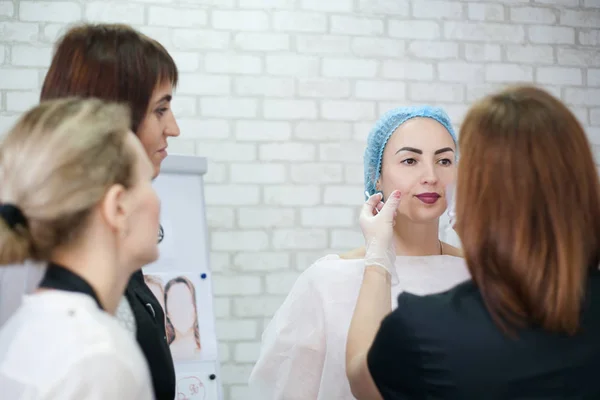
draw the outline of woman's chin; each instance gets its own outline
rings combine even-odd
[[[420,208],[414,210],[407,216],[410,221],[415,223],[419,223],[423,224],[437,222],[446,210],[446,209],[442,207],[430,208],[424,208],[418,207]]]

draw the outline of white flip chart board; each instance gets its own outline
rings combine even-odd
[[[177,375],[177,399],[196,400],[222,400],[221,378],[218,357],[213,300],[212,279],[209,261],[208,236],[205,210],[203,176],[207,170],[206,158],[199,157],[172,155],[166,158],[162,165],[160,176],[153,182],[161,201],[161,213],[162,239],[159,245],[160,256],[157,261],[146,266],[143,270],[147,284],[161,302],[166,316],[165,324]]]

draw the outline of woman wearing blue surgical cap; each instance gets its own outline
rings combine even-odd
[[[600,382],[597,377],[600,363],[600,184],[591,147],[585,131],[567,107],[545,90],[529,85],[519,85],[489,95],[473,104],[461,125],[460,143],[461,157],[456,188],[456,231],[461,241],[465,262],[472,278],[441,293],[429,294],[402,293],[396,298],[397,308],[392,312],[390,294],[393,260],[388,256],[403,204],[413,202],[412,192],[389,192],[385,206],[378,210],[379,195],[370,196],[361,209],[359,221],[367,249],[362,283],[347,338],[346,371],[354,395],[358,400],[437,399],[531,400],[536,399],[600,399]]]
[[[437,107],[421,107],[405,107],[394,109],[382,116],[370,133],[365,154],[365,190],[370,194],[382,192],[384,202],[397,189],[411,199],[398,206],[393,238],[396,258],[392,273],[397,278],[388,295],[394,300],[401,291],[423,294],[442,292],[470,277],[459,250],[439,240],[439,218],[447,209],[446,187],[455,181],[456,136],[446,113]],[[341,256],[333,254],[321,258],[301,274],[284,303],[276,313],[263,334],[261,352],[250,378],[250,385],[257,393],[257,398],[269,400],[281,399],[354,400],[346,377],[345,362],[346,339],[361,285],[366,259],[374,262],[362,247]]]

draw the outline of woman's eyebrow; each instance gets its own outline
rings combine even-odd
[[[408,151],[413,152],[419,154],[423,154],[423,152],[422,150],[410,147],[403,147],[399,149],[395,154],[397,154],[402,151]]]
[[[423,154],[423,151],[419,149],[411,147],[402,147],[395,153],[397,154],[402,151],[408,151],[419,154]],[[434,154],[437,155],[446,152],[451,151],[449,152],[454,152],[453,148],[447,147],[436,150]]]
[[[447,152],[449,151],[453,152],[455,151],[451,148],[448,147],[444,148],[443,148],[436,151],[435,152],[434,154],[437,155],[441,153]]]
[[[171,102],[172,98],[172,95],[168,94],[165,95],[160,98],[160,99],[155,102],[155,104],[159,104],[165,102]]]

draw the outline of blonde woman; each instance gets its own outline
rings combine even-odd
[[[154,169],[140,142],[130,129],[129,111],[123,106],[92,100],[67,99],[44,102],[25,114],[7,135],[0,148],[0,264],[12,264],[30,260],[47,263],[46,272],[36,292],[26,296],[21,306],[0,330],[0,392],[5,399],[89,399],[154,399],[148,366],[134,338],[117,321],[114,315],[132,273],[158,258],[156,234],[158,230],[160,202],[151,184]]]
[[[41,101],[75,96],[87,98],[91,97],[126,104],[131,112],[131,129],[139,139],[152,163],[155,177],[159,174],[162,163],[167,156],[168,140],[179,135],[180,131],[171,107],[171,100],[178,81],[178,69],[172,57],[162,45],[128,25],[83,23],[71,27],[58,41],[44,81],[40,96]],[[161,400],[172,400],[175,396],[175,372],[164,329],[164,312],[157,300],[144,282],[143,274],[140,270],[133,274],[117,310],[116,317],[137,339],[151,370],[155,397]],[[39,265],[28,265],[28,269],[18,265],[0,273],[0,326],[17,308],[24,293],[31,293],[44,271]],[[155,237],[160,236],[157,230]]]

